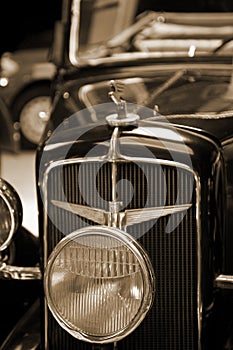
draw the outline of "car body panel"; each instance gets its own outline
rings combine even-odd
[[[51,81],[55,73],[55,67],[52,63],[48,61],[48,56],[49,52],[47,48],[35,48],[33,49],[25,49],[19,50],[12,52],[8,52],[4,53],[1,57],[1,79],[4,80],[4,79],[8,80],[8,84],[5,86],[1,86],[1,94],[8,105],[11,106],[14,102],[18,95],[29,86],[41,81]]]

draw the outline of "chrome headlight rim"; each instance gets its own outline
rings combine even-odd
[[[22,223],[23,212],[22,203],[18,193],[17,192],[12,185],[7,182],[7,181],[0,178],[0,200],[3,200],[4,203],[9,212],[10,218],[10,229],[8,235],[8,236],[2,244],[0,244],[0,251],[2,251],[6,249],[10,244],[12,240],[13,236]]]
[[[116,228],[103,226],[88,226],[73,232],[61,240],[56,246],[50,255],[47,264],[44,275],[44,282],[45,296],[49,310],[50,310],[53,316],[62,328],[77,339],[91,343],[98,343],[102,344],[115,342],[120,340],[134,331],[144,319],[146,315],[151,308],[153,303],[155,291],[155,276],[152,265],[148,256],[143,247],[130,235],[124,231]],[[142,268],[143,274],[142,276],[144,292],[138,312],[128,325],[116,332],[113,332],[105,335],[97,336],[84,331],[83,329],[75,330],[71,326],[60,314],[56,307],[50,294],[49,286],[50,284],[50,274],[53,264],[57,257],[64,247],[70,243],[72,239],[79,237],[84,237],[91,234],[93,235],[98,234],[105,234],[110,237],[117,238],[121,243],[126,244],[135,255],[140,263],[140,268]]]

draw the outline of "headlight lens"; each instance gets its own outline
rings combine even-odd
[[[20,199],[17,193],[11,185],[7,182],[0,178],[0,216],[1,220],[0,221],[0,251],[4,250],[9,245],[13,235],[16,231],[22,222],[22,204]]]
[[[49,259],[45,275],[45,289],[48,305],[53,315],[62,327],[76,338],[90,342],[105,343],[119,340],[134,330],[145,317],[153,302],[154,284],[154,276],[151,264],[142,247],[128,234],[118,229],[97,226],[81,229],[71,234],[59,242]]]

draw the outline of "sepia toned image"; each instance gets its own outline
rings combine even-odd
[[[2,33],[9,31],[2,39],[0,58],[0,317],[0,350],[233,350],[233,72],[233,5],[230,1],[200,0],[190,3],[184,1],[102,0],[61,0],[39,3],[16,3],[14,10],[18,13],[13,32],[8,29],[12,13],[11,4],[4,4],[5,17],[2,23]]]

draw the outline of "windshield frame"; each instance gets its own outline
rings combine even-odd
[[[217,55],[225,55],[229,57],[230,53],[224,53],[225,41],[229,43],[229,29],[232,25],[232,44],[230,48],[233,56],[233,12],[227,13],[181,13],[169,12],[165,13],[150,11],[146,13],[144,17],[140,14],[139,19],[134,15],[134,20],[136,17],[138,21],[122,31],[108,41],[103,41],[101,45],[86,51],[84,55],[80,56],[81,49],[80,40],[81,7],[83,0],[71,0],[71,16],[69,34],[69,52],[68,56],[71,64],[75,67],[88,66],[96,66],[107,63],[131,61],[139,59],[151,58],[155,59],[159,58],[168,57],[186,58],[193,57]],[[180,25],[185,26],[192,24],[193,26],[209,28],[213,27],[213,29],[219,28],[218,40],[215,40],[216,44],[213,50],[207,49],[206,52],[202,50],[198,52],[196,43],[197,39],[193,38],[194,45],[191,40],[189,47],[172,49],[167,51],[166,50],[150,51],[146,50],[136,51],[127,51],[127,49],[117,50],[117,48],[121,48],[126,42],[131,40],[136,35],[145,28],[149,27],[153,23],[163,23],[178,26]],[[169,37],[160,37],[161,42],[166,41]],[[208,41],[208,39],[202,37],[199,41],[202,46],[203,40]],[[133,14],[130,19],[133,20]],[[224,27],[227,31],[224,33]]]

